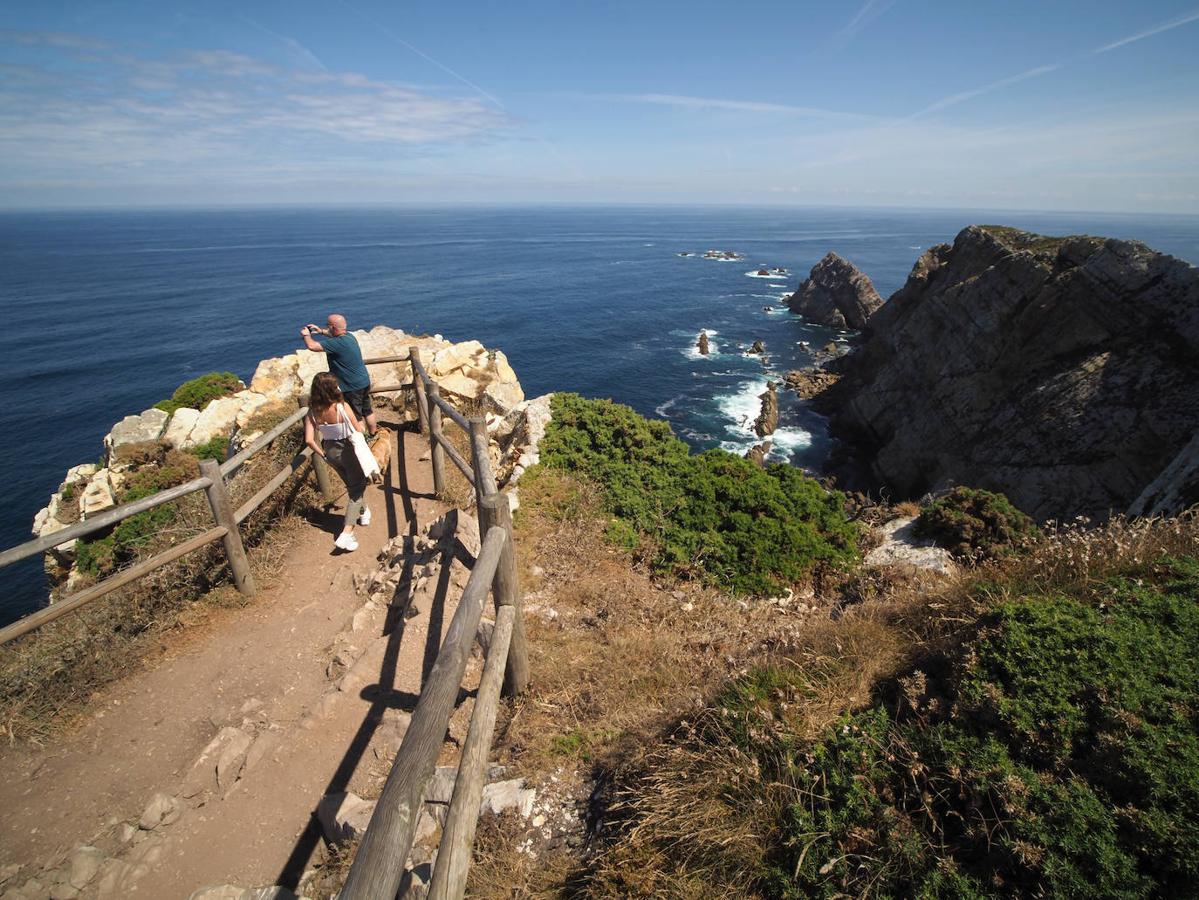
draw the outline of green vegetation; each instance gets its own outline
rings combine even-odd
[[[1088,238],[1085,236],[1046,236],[1024,231],[1010,226],[992,225],[983,225],[979,227],[1014,250],[1022,250],[1047,255],[1056,255],[1064,244],[1068,241]],[[1089,238],[1090,240],[1098,242],[1099,238]]]
[[[213,400],[232,395],[245,387],[237,376],[229,372],[213,372],[185,382],[177,388],[171,398],[157,402],[154,407],[172,414],[179,408],[191,408],[202,410]]]
[[[207,442],[190,448],[187,452],[201,460],[206,459],[222,462],[226,459],[230,438],[224,435],[216,435]]]
[[[617,517],[606,533],[617,546],[635,547],[660,570],[703,578],[742,593],[774,593],[809,577],[818,565],[841,566],[855,559],[859,531],[845,516],[842,495],[825,491],[819,484],[788,465],[769,465],[763,468],[719,449],[693,456],[664,422],[645,419],[629,408],[606,400],[587,400],[575,394],[556,393],[553,399],[553,418],[541,446],[541,459],[547,466],[582,473],[600,485],[608,510]]]
[[[934,539],[957,557],[964,560],[996,559],[1009,554],[1038,536],[1040,532],[1030,518],[1018,509],[1002,494],[959,486],[921,510],[914,529],[918,535]]]
[[[142,548],[152,539],[175,520],[176,510],[174,504],[165,504],[132,516],[119,523],[109,534],[91,541],[76,541],[76,567],[80,572],[97,577],[103,577],[135,559]],[[197,475],[197,462],[192,456],[172,450],[168,452],[160,465],[148,465],[133,471],[117,498],[119,504],[142,499],[189,480]]]

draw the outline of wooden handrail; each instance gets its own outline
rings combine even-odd
[[[498,527],[487,532],[474,566],[433,667],[425,684],[340,896],[341,900],[377,900],[395,897],[403,877],[405,861],[411,851],[424,793],[443,743],[487,595],[509,534]]]
[[[306,447],[293,457],[289,464],[280,470],[273,478],[235,511],[234,518],[236,523],[240,524],[251,514],[289,477],[297,471],[312,454],[311,448]]]
[[[503,605],[498,611],[467,735],[460,758],[451,801],[443,831],[428,895],[429,900],[457,900],[464,895],[486,775],[488,761],[515,617],[515,607]]]
[[[474,488],[475,484],[475,478],[472,468],[457,451],[449,440],[445,438],[444,433],[438,433],[434,438],[442,448],[445,453]]]
[[[50,534],[24,543],[0,553],[0,568],[34,555],[44,553],[61,544],[88,536],[135,515],[209,487],[212,480],[203,476],[152,495],[105,511],[95,516]]]
[[[302,420],[308,411],[308,407],[305,405],[290,415],[247,447],[225,461],[220,466],[221,475],[226,478],[230,477],[248,460],[271,443],[286,430]]]
[[[218,525],[162,553],[129,567],[97,584],[69,596],[43,609],[22,618],[0,630],[0,645],[40,627],[135,580],[208,544],[226,536],[227,529]]]
[[[466,432],[469,434],[470,428],[469,421],[456,409],[438,393],[435,396],[431,395],[433,400],[446,416],[447,416]]]

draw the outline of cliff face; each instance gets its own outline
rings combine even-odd
[[[843,379],[823,394],[821,404],[833,414],[834,427],[868,453],[875,476],[907,496],[960,483],[1001,491],[1035,518],[1103,517],[1126,509],[1190,441],[1199,426],[1199,270],[1138,243],[1088,237],[1046,238],[1006,228],[972,226],[962,231],[951,245],[934,246],[919,258],[906,283],[870,320],[871,335],[856,352],[836,365]]]
[[[849,262],[831,251],[811,269],[809,276],[787,300],[788,307],[812,323],[845,329],[862,330],[871,315],[883,305],[883,301],[868,277]]]

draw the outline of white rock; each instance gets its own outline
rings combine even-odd
[[[477,399],[484,386],[478,381],[458,371],[454,371],[437,379],[441,392],[443,396],[451,395],[473,400]]]
[[[227,726],[222,728],[201,753],[184,780],[182,794],[184,798],[191,798],[205,791],[214,791],[218,788],[217,773],[217,764],[230,746],[240,744],[244,738],[248,749],[249,736],[236,727]]]
[[[435,771],[426,788],[425,802],[449,803],[452,797],[452,793],[457,774],[457,766],[438,766]]]
[[[957,567],[948,551],[934,545],[932,541],[916,537],[914,533],[915,518],[901,517],[885,524],[878,529],[883,538],[883,543],[869,552],[862,563],[868,567],[896,567],[922,570],[948,576],[957,572]]]
[[[65,478],[60,488],[78,483],[89,479],[97,472],[99,467],[94,463],[83,463],[69,469]]]
[[[217,436],[228,436],[232,433],[243,399],[240,394],[216,399],[209,403],[200,413],[182,447],[185,449],[205,444]]]
[[[281,401],[291,401],[302,393],[299,379],[297,375],[298,359],[296,353],[283,357],[264,360],[259,363],[249,386],[250,391]]]
[[[317,816],[326,837],[332,844],[359,838],[365,833],[376,804],[374,801],[366,801],[351,792],[328,794],[318,803]]]
[[[172,416],[165,432],[164,439],[171,446],[178,450],[190,445],[187,440],[200,414],[198,410],[184,407],[176,410]]]
[[[253,739],[250,735],[240,729],[228,729],[232,732],[216,763],[216,776],[218,788],[222,794],[227,793],[240,776]]]
[[[110,433],[104,437],[104,446],[110,454],[122,445],[155,441],[161,436],[169,418],[168,414],[163,410],[151,408],[138,415],[127,416],[114,426]]]
[[[92,477],[80,498],[80,507],[81,517],[85,519],[116,505],[114,492],[109,479],[107,469],[101,469]]]
[[[472,340],[449,346],[435,353],[432,359],[426,366],[427,370],[432,377],[440,382],[447,375],[466,366],[476,365],[480,357],[486,358],[486,350],[478,340]]]
[[[482,812],[490,811],[498,815],[509,810],[515,810],[526,820],[531,814],[536,795],[535,790],[524,788],[524,779],[514,779],[489,784],[484,787],[481,808]]]

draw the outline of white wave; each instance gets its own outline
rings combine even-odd
[[[702,329],[707,332],[708,337],[709,353],[706,355],[700,353],[698,349],[698,333],[694,334],[687,333],[690,337],[690,341],[683,351],[683,355],[692,360],[709,360],[720,356],[720,344],[713,338],[720,333],[714,330]]]
[[[775,280],[786,279],[790,276],[786,274],[760,274],[757,270],[744,273],[747,277],[762,279]]]
[[[767,379],[761,378],[741,383],[735,393],[718,396],[716,400],[718,409],[729,420],[725,427],[726,438],[720,444],[722,449],[742,455],[752,447],[765,440],[772,441],[772,449],[766,458],[779,461],[787,461],[793,452],[811,445],[811,434],[802,428],[792,426],[779,428],[771,435],[764,438],[757,436],[753,429],[754,423],[761,410],[760,396],[766,389]]]
[[[911,245],[908,249],[917,250],[922,249],[921,245]]]
[[[679,400],[684,399],[684,395],[679,395],[655,407],[655,412],[658,416],[665,417],[667,416],[669,412]]]

